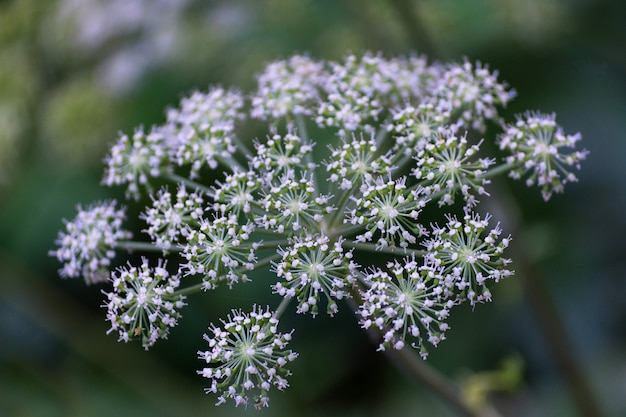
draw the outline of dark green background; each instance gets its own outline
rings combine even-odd
[[[254,76],[267,62],[303,52],[320,59],[340,59],[346,52],[381,51],[388,55],[425,51],[451,61],[466,57],[486,63],[519,92],[504,114],[511,121],[514,114],[528,109],[557,113],[557,120],[569,134],[579,131],[590,154],[574,184],[545,204],[537,191],[506,180],[499,191],[509,206],[507,217],[519,220],[513,240],[532,265],[533,273],[545,284],[569,335],[567,343],[574,352],[607,416],[626,416],[626,87],[626,3],[619,0],[434,0],[414,1],[334,0],[300,1],[278,0],[197,2],[177,23],[182,40],[176,51],[153,65],[123,90],[102,84],[103,65],[112,54],[137,42],[142,32],[118,34],[101,45],[83,49],[76,45],[76,27],[57,18],[60,1],[6,0],[0,2],[0,416],[156,416],[257,414],[264,416],[447,416],[453,413],[432,394],[394,369],[368,340],[345,310],[335,319],[298,317],[294,346],[300,353],[288,391],[272,396],[270,409],[260,412],[213,405],[213,398],[203,395],[204,381],[194,373],[200,365],[195,352],[204,347],[201,335],[208,324],[233,306],[247,308],[257,300],[251,288],[192,297],[179,326],[152,350],[145,353],[138,344],[118,344],[113,336],[106,336],[101,289],[57,277],[58,262],[47,255],[65,218],[74,217],[75,206],[106,198],[122,198],[122,190],[99,187],[103,158],[117,131],[130,132],[136,126],[163,122],[165,107],[174,106],[186,92],[213,84],[234,85],[248,92],[254,87]],[[494,289],[494,303],[454,312],[447,340],[431,351],[430,364],[461,383],[473,374],[497,369],[505,358],[520,357],[524,363],[523,381],[514,392],[496,395],[507,416],[576,416],[575,406],[526,297],[520,273]]]

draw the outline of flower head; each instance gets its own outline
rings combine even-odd
[[[356,270],[358,266],[352,261],[352,251],[345,251],[342,245],[342,239],[332,243],[327,236],[308,235],[303,238],[293,238],[291,245],[284,249],[278,251],[283,258],[273,266],[278,277],[284,279],[273,286],[273,291],[286,298],[296,298],[298,303],[297,313],[310,313],[314,316],[318,314],[320,300],[323,295],[327,301],[327,313],[332,316],[336,313],[338,308],[335,300],[340,300],[349,296],[350,286],[356,282]]]
[[[109,186],[115,185],[128,184],[126,195],[138,200],[140,195],[140,186],[149,187],[149,178],[154,177],[170,169],[168,156],[169,148],[162,129],[154,128],[150,133],[146,134],[143,128],[138,128],[131,137],[123,133],[112,147],[109,154],[105,160],[106,168],[103,183]]]
[[[61,231],[56,242],[59,246],[58,250],[51,251],[50,255],[55,257],[64,264],[60,272],[61,277],[75,278],[82,276],[87,284],[103,282],[108,279],[108,269],[115,254],[114,248],[119,241],[128,239],[133,235],[128,231],[122,229],[122,224],[126,217],[124,208],[117,209],[115,200],[95,204],[84,210],[78,205],[78,214],[71,222],[66,222],[66,232]]]
[[[370,181],[376,176],[385,174],[390,176],[392,168],[389,155],[378,155],[378,147],[373,138],[366,140],[361,136],[359,140],[353,135],[350,141],[343,138],[341,147],[335,148],[331,148],[331,157],[326,163],[326,170],[329,175],[328,179],[331,183],[335,183],[340,190],[351,190],[354,188],[360,188],[364,181]]]
[[[455,216],[448,216],[448,221],[444,227],[434,226],[429,240],[425,244],[427,251],[425,258],[434,265],[442,268],[439,273],[443,281],[453,282],[459,298],[463,300],[467,299],[473,305],[479,302],[491,301],[491,293],[487,286],[488,280],[496,281],[514,274],[507,267],[511,260],[503,257],[504,250],[508,247],[511,237],[500,238],[502,231],[498,225],[492,229],[488,229],[490,215],[483,218],[467,209],[463,221],[459,221]]]
[[[265,143],[258,142],[255,144],[256,154],[250,162],[251,168],[255,170],[260,177],[266,184],[283,176],[295,177],[311,170],[315,168],[315,165],[311,165],[307,162],[307,158],[310,157],[313,150],[313,144],[308,143],[291,130],[283,136],[275,134],[269,137]]]
[[[480,148],[480,143],[469,146],[467,142],[466,136],[459,137],[453,134],[449,133],[437,138],[426,144],[414,157],[416,161],[415,168],[411,171],[418,181],[424,181],[424,191],[425,195],[441,194],[439,201],[440,206],[453,204],[455,195],[459,190],[468,205],[472,206],[476,204],[475,194],[482,195],[489,195],[484,188],[490,181],[480,176],[492,165],[496,162],[486,158],[475,158]]]
[[[256,260],[255,251],[258,247],[259,242],[247,243],[254,226],[250,224],[240,225],[235,215],[224,216],[217,215],[213,220],[201,219],[197,228],[191,229],[187,236],[187,243],[183,249],[181,255],[187,262],[181,265],[181,270],[187,275],[203,274],[204,290],[213,289],[221,282],[226,282],[230,288],[236,282],[249,280],[245,271],[253,270]]]
[[[171,109],[167,115],[167,129],[174,144],[173,159],[180,165],[191,165],[190,177],[196,177],[203,166],[207,166],[211,169],[215,169],[219,162],[230,162],[237,149],[233,143],[234,137],[235,122],[245,117],[241,110],[244,104],[243,94],[235,90],[226,90],[215,86],[208,93],[194,92],[189,96],[182,99],[178,109]]]
[[[266,214],[257,217],[256,222],[262,228],[288,234],[297,233],[303,228],[313,227],[322,222],[324,216],[334,211],[334,207],[330,204],[331,196],[327,195],[316,195],[316,189],[312,178],[304,178],[296,179],[288,175],[285,175],[269,184],[269,190],[262,199],[261,204]]]
[[[424,344],[424,339],[435,346],[445,338],[445,332],[449,327],[445,321],[455,303],[447,297],[449,290],[444,283],[434,279],[436,275],[432,266],[426,265],[420,266],[413,257],[406,257],[403,263],[396,261],[387,263],[388,272],[377,268],[373,270],[364,278],[369,287],[361,293],[362,303],[359,308],[360,322],[363,328],[375,327],[383,333],[383,339],[379,346],[380,351],[387,348],[402,349],[410,340],[411,346],[419,350],[422,357],[426,358],[428,352]]]
[[[445,111],[456,112],[460,113],[460,121],[465,128],[472,128],[479,131],[485,131],[485,120],[496,120],[498,116],[497,106],[505,106],[516,94],[514,90],[509,90],[507,84],[498,82],[498,73],[489,71],[488,67],[478,62],[474,64],[466,60],[461,64],[456,63],[448,65],[444,73],[438,79],[434,92],[437,107]]]
[[[145,213],[140,216],[148,223],[148,227],[145,231],[151,238],[156,245],[166,251],[178,244],[186,237],[189,232],[189,228],[193,225],[197,225],[204,212],[204,200],[201,194],[197,192],[189,193],[182,184],[176,194],[176,200],[173,202],[171,193],[165,188],[161,189],[156,196],[152,197],[153,202],[152,207],[148,208]]]
[[[423,189],[406,189],[406,177],[401,177],[397,179],[377,177],[375,180],[368,181],[361,187],[362,193],[359,197],[353,197],[356,207],[349,212],[347,217],[344,221],[349,224],[362,226],[365,232],[356,236],[356,242],[369,242],[378,236],[377,244],[378,248],[399,246],[405,250],[410,244],[415,244],[417,240],[423,233],[423,227],[417,221],[419,214],[428,201],[423,195]]]
[[[229,175],[222,181],[217,181],[217,185],[214,189],[214,211],[223,213],[227,212],[231,212],[238,216],[242,214],[246,215],[251,212],[252,206],[256,201],[256,193],[261,186],[261,181],[256,172],[252,171],[237,171]]]
[[[554,114],[549,115],[538,113],[528,113],[518,118],[516,123],[505,126],[505,132],[497,137],[500,149],[509,151],[511,155],[506,158],[507,163],[520,165],[510,172],[510,176],[517,179],[528,173],[527,186],[538,185],[545,201],[549,200],[553,192],[561,193],[566,183],[577,181],[576,175],[569,170],[573,168],[580,169],[580,162],[586,158],[588,150],[575,150],[577,142],[581,139],[581,134],[568,135],[564,134],[562,128],[556,124]]]
[[[256,408],[268,407],[269,403],[269,390],[274,387],[281,391],[288,387],[287,377],[291,373],[284,367],[298,357],[297,353],[286,349],[293,331],[288,333],[278,333],[279,322],[270,311],[254,306],[253,311],[247,314],[239,310],[232,310],[226,320],[221,320],[222,326],[210,325],[208,334],[203,335],[208,344],[208,351],[198,351],[199,359],[206,362],[207,366],[197,373],[210,380],[210,387],[206,388],[206,392],[218,395],[217,406],[231,399],[238,405],[247,405],[252,397]]]
[[[410,105],[392,110],[392,121],[388,124],[387,129],[391,134],[393,138],[393,143],[392,152],[395,154],[403,154],[407,156],[412,156],[423,149],[425,145],[432,142],[438,137],[445,134],[452,133],[457,130],[457,125],[452,123],[450,111],[439,109],[432,103],[423,103],[416,107]]]
[[[258,89],[252,98],[251,116],[262,120],[271,119],[277,119],[290,115],[311,115],[319,99],[321,86],[327,75],[323,63],[315,61],[307,56],[295,55],[284,61],[276,61],[268,64],[264,71],[257,76],[258,84]]]
[[[144,258],[140,267],[129,266],[120,268],[117,272],[113,272],[110,279],[114,289],[110,292],[103,292],[106,296],[107,320],[111,323],[111,327],[107,333],[114,332],[119,333],[119,340],[126,342],[133,339],[141,339],[143,347],[147,350],[159,339],[167,338],[170,329],[176,325],[180,315],[179,311],[184,305],[184,296],[174,293],[180,283],[179,275],[170,275],[166,268],[166,264],[160,260],[154,269],[149,266],[148,260]]]

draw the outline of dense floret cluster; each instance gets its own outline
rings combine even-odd
[[[490,179],[500,174],[527,178],[527,185],[538,185],[545,200],[577,179],[571,169],[578,169],[588,152],[575,149],[581,135],[565,135],[552,116],[529,112],[510,125],[501,120],[499,112],[516,94],[485,65],[468,61],[443,65],[418,56],[391,58],[369,53],[362,56],[349,55],[339,62],[322,62],[303,55],[271,63],[257,77],[259,88],[248,96],[237,90],[214,87],[182,99],[178,108],[168,110],[165,124],[121,135],[106,158],[105,185],[125,185],[128,198],[150,202],[140,216],[148,242],[130,241],[131,233],[122,229],[125,211],[108,202],[80,211],[59,235],[58,249],[50,252],[64,264],[60,274],[65,277],[82,277],[89,283],[109,281],[114,289],[105,292],[111,330],[124,342],[139,337],[146,348],[162,337],[178,322],[185,295],[222,286],[235,290],[242,283],[256,280],[254,271],[263,270],[268,297],[275,297],[279,304],[272,309],[254,306],[249,314],[237,309],[218,325],[211,325],[205,338],[209,349],[198,353],[207,366],[198,372],[209,380],[207,392],[217,395],[217,403],[268,405],[270,390],[287,388],[288,366],[298,355],[286,348],[294,330],[278,332],[279,318],[292,302],[297,313],[315,318],[321,311],[333,317],[345,299],[355,313],[360,326],[379,335],[379,350],[414,348],[423,358],[446,337],[450,312],[461,303],[477,304],[492,301],[492,285],[513,274],[506,251],[511,239],[482,209],[481,200],[490,198]],[[129,265],[113,269],[115,249],[145,250],[168,259],[151,268],[145,258],[140,267]],[[256,137],[245,137],[241,126],[250,118],[268,127]],[[502,159],[489,153],[489,140],[507,154]],[[500,125],[504,130],[499,134],[483,135]],[[316,141],[329,145],[316,147]]]

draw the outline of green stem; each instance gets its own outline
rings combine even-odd
[[[278,320],[292,300],[292,298],[283,298],[281,302],[274,312],[273,317]]]
[[[422,257],[428,252],[423,250],[406,249],[402,249],[387,247],[377,248],[375,244],[369,243],[359,243],[348,241],[344,241],[342,246],[348,248],[353,248],[359,250],[388,254],[399,256],[408,256],[413,255],[418,257]]]
[[[217,158],[223,166],[225,166],[229,171],[234,172],[236,168],[242,172],[244,172],[248,170],[239,162],[235,159],[231,157],[227,157],[217,156]]]
[[[238,136],[234,135],[232,139],[237,149],[240,153],[242,156],[246,157],[253,154],[246,144],[242,141],[240,140]]]
[[[305,121],[301,114],[297,114],[295,117],[297,127],[299,135],[303,142],[312,146],[309,139]],[[317,180],[316,167],[311,170],[312,177],[312,181],[314,186],[314,195],[319,197],[320,193],[320,187]],[[311,151],[305,155],[305,162],[308,167],[314,164],[313,157],[313,148]]]
[[[285,246],[289,244],[289,241],[285,239],[286,240],[281,240],[265,242],[262,242],[259,247],[259,250],[266,249],[275,248],[281,246]]]
[[[273,261],[282,257],[278,254],[265,258],[258,262],[257,262],[251,270],[246,268],[241,268],[236,271],[237,274],[245,272],[250,272],[261,268],[268,265]],[[202,290],[204,285],[204,281],[199,283],[185,288],[180,289],[176,291],[172,294],[173,296],[177,295],[181,295],[188,296],[196,293]]]
[[[492,178],[512,170],[513,169],[519,167],[523,162],[514,162],[500,165],[490,169],[478,177],[480,179],[486,178],[484,179]]]
[[[205,185],[201,184],[189,179],[178,175],[173,173],[166,172],[162,174],[163,178],[167,179],[175,183],[179,183],[191,189],[196,189],[201,191],[206,194],[213,195],[213,190]]]
[[[328,224],[328,228],[332,229],[336,226],[342,226],[343,223],[336,224],[338,221],[343,218],[343,215],[350,200],[350,196],[352,195],[352,190],[341,190],[343,192],[338,203],[337,208],[331,215],[330,220]]]
[[[390,121],[390,117],[388,117],[381,125],[376,133],[375,137],[375,141],[377,149],[380,150],[383,143],[383,142],[387,136],[387,131],[386,127]]]
[[[429,388],[438,396],[442,399],[444,403],[454,409],[460,416],[467,417],[499,417],[499,414],[494,410],[490,410],[489,414],[484,414],[477,411],[470,406],[462,396],[460,388],[445,376],[429,365],[415,354],[415,351],[410,348],[405,346],[402,350],[386,349],[384,353],[390,361],[396,368]],[[354,314],[357,315],[358,303],[362,302],[359,292],[355,290],[352,291],[353,298],[348,299],[348,303]],[[380,332],[371,327],[366,331],[374,344],[379,344],[382,336]]]
[[[116,243],[115,248],[126,249],[130,251],[137,250],[141,251],[154,252],[162,252],[164,248],[161,248],[153,244],[148,242],[130,241],[120,241]],[[177,246],[172,246],[168,251],[178,252],[183,249]]]

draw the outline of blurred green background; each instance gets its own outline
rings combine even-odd
[[[202,393],[205,382],[195,372],[200,365],[195,352],[205,347],[201,336],[207,325],[230,307],[248,307],[256,301],[253,290],[193,297],[171,337],[146,353],[139,344],[121,344],[106,334],[101,289],[58,277],[56,260],[48,256],[63,219],[75,216],[75,206],[106,198],[123,198],[122,190],[99,187],[103,156],[118,132],[164,121],[164,108],[175,105],[186,92],[212,84],[233,85],[250,92],[255,76],[267,62],[303,52],[320,59],[340,59],[346,52],[381,51],[388,55],[423,51],[449,61],[466,57],[487,63],[519,93],[504,114],[509,119],[526,109],[557,113],[557,120],[569,133],[582,132],[583,146],[591,151],[577,182],[545,204],[538,192],[508,181],[501,185],[512,221],[517,222],[513,238],[525,263],[516,276],[497,286],[492,304],[454,313],[446,342],[432,351],[428,362],[459,383],[471,385],[509,359],[521,359],[525,369],[513,391],[492,394],[506,416],[576,416],[578,411],[522,283],[527,272],[544,284],[568,333],[564,343],[571,348],[606,416],[626,416],[626,2],[619,0],[308,0],[204,1],[182,0],[0,0],[0,416],[170,416],[193,415],[222,416],[249,414],[264,416],[452,416],[452,412],[426,389],[395,370],[359,330],[354,319],[344,312],[336,319],[299,320],[294,346],[301,354],[286,394],[272,396],[272,407],[261,412],[213,405],[213,398]]]

